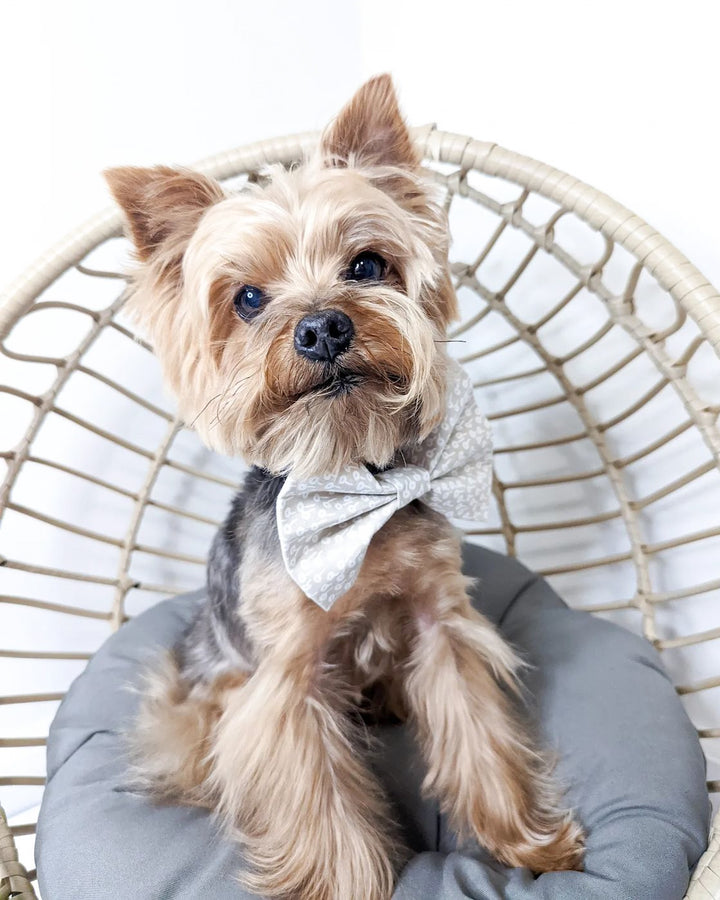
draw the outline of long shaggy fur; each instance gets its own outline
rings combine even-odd
[[[111,170],[106,176],[126,218],[138,257],[130,310],[149,335],[183,414],[211,448],[245,457],[253,467],[210,551],[207,601],[174,651],[149,673],[131,747],[137,777],[155,797],[211,807],[245,850],[244,882],[260,894],[312,900],[388,900],[405,853],[382,792],[366,763],[367,739],[359,715],[405,718],[414,726],[426,760],[425,790],[436,797],[459,833],[473,836],[504,862],[540,871],[581,867],[583,834],[559,801],[545,757],[535,749],[516,707],[518,658],[489,622],[472,609],[460,567],[460,543],[448,521],[417,501],[396,513],[372,540],[356,584],[326,613],[305,597],[284,569],[275,523],[275,504],[285,476],[337,472],[351,462],[382,468],[402,459],[403,450],[426,437],[443,415],[446,373],[443,335],[458,309],[448,270],[448,232],[444,212],[422,171],[387,75],[368,81],[327,130],[315,154],[297,169],[269,168],[260,182],[232,195],[201,174],[164,168]],[[338,310],[352,321],[353,337],[338,358],[319,362],[296,350],[293,337],[299,320],[323,310]],[[352,260],[368,250],[386,261],[381,279],[356,282],[346,276]],[[266,304],[250,321],[238,316],[234,300],[244,284],[262,289]]]

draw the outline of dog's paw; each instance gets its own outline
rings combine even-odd
[[[390,900],[393,892],[395,866],[389,857],[382,836],[353,834],[349,830],[339,844],[336,836],[328,842],[321,832],[297,842],[303,846],[286,847],[281,854],[268,853],[261,843],[253,841],[245,844],[245,854],[250,868],[240,874],[240,881],[249,889],[261,896],[291,898],[295,900]]]
[[[585,847],[584,833],[579,825],[569,815],[558,821],[556,829],[535,833],[531,831],[524,834],[521,840],[511,843],[498,845],[494,851],[499,860],[509,866],[528,868],[536,874],[553,871],[575,870],[582,871]]]

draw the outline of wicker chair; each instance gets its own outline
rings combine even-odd
[[[495,510],[490,522],[469,531],[470,537],[517,555],[548,577],[571,604],[618,620],[644,635],[661,651],[708,752],[720,745],[720,705],[710,692],[719,686],[720,579],[709,570],[720,546],[720,431],[718,427],[720,370],[720,296],[686,258],[642,220],[604,194],[546,165],[494,145],[427,127],[414,133],[430,170],[445,193],[455,241],[452,260],[463,315],[448,347],[469,369],[496,434]],[[238,464],[207,452],[167,406],[154,359],[123,317],[124,290],[119,212],[110,208],[54,248],[19,280],[0,303],[0,416],[16,430],[0,446],[5,467],[1,490],[3,588],[0,597],[0,676],[13,695],[0,697],[0,782],[6,807],[24,808],[40,800],[46,730],[64,691],[105,635],[158,598],[200,585],[205,551],[239,477]],[[297,161],[316,136],[302,135],[236,149],[204,161],[197,168],[234,185],[252,178],[265,163]],[[0,808],[0,897],[33,898],[32,821],[8,826]],[[688,898],[720,897],[720,849],[717,834],[694,874]]]

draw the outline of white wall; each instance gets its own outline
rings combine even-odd
[[[53,240],[108,201],[99,172],[108,165],[124,163],[189,162],[226,147],[271,135],[321,127],[363,77],[385,69],[394,72],[408,117],[414,122],[437,121],[442,127],[497,142],[555,165],[615,196],[666,234],[717,284],[720,280],[716,210],[720,207],[717,35],[720,29],[720,6],[710,0],[579,3],[568,0],[497,2],[366,0],[247,3],[240,0],[128,0],[114,5],[85,0],[4,4],[0,34],[0,83],[2,87],[2,192],[0,285],[4,285]]]
[[[360,82],[363,73],[358,5],[321,0],[297,3],[268,0],[255,4],[225,0],[124,0],[120,3],[44,0],[4,5],[0,30],[0,79],[3,86],[1,159],[4,178],[2,201],[0,284],[4,284],[50,243],[110,201],[99,173],[108,166],[123,164],[187,163],[228,147],[269,136],[320,127]]]

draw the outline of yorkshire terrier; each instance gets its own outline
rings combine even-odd
[[[138,262],[128,309],[149,335],[184,418],[213,450],[244,457],[252,466],[209,555],[207,600],[178,646],[148,679],[133,742],[135,762],[153,796],[213,808],[245,851],[244,883],[260,895],[319,900],[388,900],[405,854],[386,799],[367,763],[361,716],[370,696],[383,711],[411,722],[428,766],[422,789],[436,799],[458,834],[473,837],[503,863],[539,872],[582,868],[583,835],[553,786],[547,758],[535,748],[513,702],[520,661],[487,619],[472,608],[461,566],[460,539],[448,520],[418,499],[398,510],[372,538],[355,583],[326,611],[308,597],[286,570],[278,538],[275,505],[286,478],[340,473],[350,464],[386,472],[408,449],[425,441],[444,416],[448,359],[443,338],[458,309],[448,265],[447,218],[399,111],[391,79],[384,75],[366,82],[326,130],[314,155],[290,171],[276,165],[235,194],[199,173],[162,167],[112,169],[105,176],[123,210]]]

